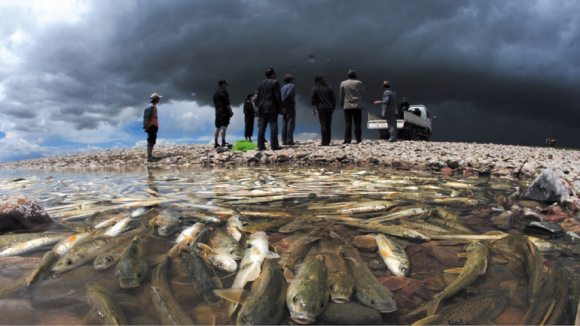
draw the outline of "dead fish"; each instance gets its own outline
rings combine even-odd
[[[145,249],[146,241],[140,237],[136,236],[123,252],[117,265],[115,274],[120,283],[120,287],[125,289],[138,287],[146,276],[148,269],[148,264],[145,258]]]
[[[109,291],[97,283],[90,282],[86,284],[87,294],[87,299],[89,304],[96,314],[97,317],[102,320],[105,325],[128,325],[128,323],[124,313],[118,302],[114,298]]]
[[[397,276],[408,276],[410,269],[410,262],[408,257],[405,251],[398,243],[393,240],[382,234],[378,234],[373,236],[377,243],[380,255],[383,259],[386,265],[393,274]]]
[[[452,296],[472,283],[478,276],[483,275],[486,271],[490,261],[490,253],[486,246],[477,242],[473,242],[467,249],[469,256],[463,268],[458,268],[445,271],[455,273],[459,272],[459,276],[441,292],[434,296],[432,301],[417,309],[408,314],[407,316],[415,315],[423,311],[426,311],[428,316],[434,315],[441,301]]]

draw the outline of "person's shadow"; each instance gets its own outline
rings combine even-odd
[[[157,169],[152,167],[147,167],[147,171],[148,177],[146,182],[148,186],[150,195],[155,197],[159,197],[159,193],[158,188],[155,182],[155,177],[153,171]]]

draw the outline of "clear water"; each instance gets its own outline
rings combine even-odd
[[[111,169],[52,171],[0,171],[0,195],[23,195],[37,200],[55,218],[66,218],[71,225],[84,222],[95,211],[117,208],[109,214],[99,215],[94,222],[99,222],[113,214],[127,215],[138,207],[120,207],[120,205],[160,199],[169,201],[153,206],[155,213],[147,215],[149,219],[166,210],[174,210],[177,204],[190,203],[221,207],[242,212],[241,219],[251,227],[255,223],[266,227],[272,247],[283,251],[291,241],[307,234],[311,228],[283,234],[277,229],[295,218],[307,218],[315,225],[331,225],[336,234],[360,247],[361,255],[378,279],[386,282],[393,275],[373,247],[360,245],[356,237],[367,234],[364,230],[328,220],[323,216],[346,216],[362,220],[384,215],[397,209],[362,212],[339,211],[352,205],[378,200],[399,201],[398,207],[421,205],[427,209],[446,207],[459,216],[477,234],[498,230],[491,222],[492,208],[508,209],[518,200],[511,196],[523,182],[505,178],[452,177],[429,173],[408,171],[317,168],[274,168],[194,169],[188,168],[140,169]],[[0,324],[92,324],[101,322],[87,303],[85,285],[89,282],[97,282],[109,290],[121,304],[130,324],[159,324],[150,298],[149,285],[154,265],[139,287],[132,289],[121,289],[114,274],[115,266],[99,271],[94,269],[91,262],[63,274],[48,274],[37,283],[0,298]],[[405,319],[404,315],[428,301],[456,277],[443,271],[452,267],[454,259],[434,256],[427,253],[428,246],[439,246],[462,254],[466,248],[466,242],[439,240],[429,242],[398,238],[397,242],[406,247],[411,263],[410,282],[404,282],[392,291],[397,302],[397,312],[381,315],[382,323],[409,324],[425,316],[424,314]],[[442,306],[453,304],[473,295],[490,289],[511,288],[514,294],[505,309],[492,320],[498,324],[518,324],[527,309],[527,288],[525,270],[507,262],[494,259],[485,274],[451,298],[443,302]],[[235,323],[235,314],[230,318],[225,311],[225,305],[211,306],[205,303],[195,291],[191,283],[176,270],[170,270],[168,276],[172,288],[181,305],[197,324],[213,323],[222,324]],[[49,248],[0,261],[0,288],[8,286],[30,271]],[[545,266],[552,267],[557,263],[563,265],[573,278],[580,273],[576,258],[562,255],[560,251],[543,252]],[[160,237],[156,229],[146,245],[148,256],[153,259],[168,252],[176,236]],[[479,202],[434,203],[432,198],[473,198]],[[519,220],[508,233],[523,234],[523,228],[529,221]],[[562,315],[561,323],[571,323],[576,312],[568,308]],[[226,289],[235,278],[226,272],[218,272]],[[561,238],[549,239],[569,251],[575,249]],[[227,215],[215,215],[223,221],[215,226],[225,229]],[[209,212],[194,208],[180,207],[180,211],[193,211],[213,215]],[[316,324],[328,322],[328,317],[317,317]],[[400,225],[400,220],[392,220],[384,225]],[[282,323],[292,322],[287,313]],[[565,279],[562,283],[566,288],[569,282]],[[350,302],[358,302],[354,294]],[[535,235],[548,240],[547,235]]]

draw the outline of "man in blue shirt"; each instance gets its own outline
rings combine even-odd
[[[284,78],[286,84],[281,88],[281,92],[282,100],[286,108],[286,112],[283,116],[282,139],[283,145],[294,145],[293,137],[293,133],[295,129],[295,120],[296,116],[295,105],[295,94],[294,77],[288,73]]]

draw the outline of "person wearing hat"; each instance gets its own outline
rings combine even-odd
[[[153,148],[156,142],[157,134],[159,126],[157,109],[156,105],[159,103],[162,96],[154,92],[150,97],[150,103],[147,107],[144,112],[143,120],[143,128],[148,135],[147,142],[147,162],[153,162],[157,161],[152,154]]]
[[[222,141],[221,146],[227,146],[227,143],[225,142],[226,136],[226,131],[228,126],[230,122],[230,118],[233,116],[233,112],[231,108],[228,91],[227,93],[226,88],[228,84],[225,79],[218,81],[218,88],[216,92],[213,97],[213,100],[215,108],[215,120],[214,143],[214,149],[220,146],[218,142],[218,136],[221,131],[221,137]]]
[[[382,117],[387,120],[388,126],[388,136],[385,129],[379,129],[380,139],[384,140],[388,140],[390,142],[397,142],[397,118],[398,104],[395,92],[390,89],[391,86],[389,81],[383,81],[383,87],[385,90],[383,94],[383,100],[375,101],[374,104],[382,104]]]
[[[348,79],[341,83],[339,96],[340,100],[340,104],[344,112],[345,122],[346,126],[344,140],[343,144],[350,144],[352,140],[352,121],[354,118],[355,132],[355,136],[357,143],[361,143],[362,133],[361,125],[362,117],[362,110],[364,110],[364,103],[362,100],[362,93],[365,91],[361,81],[357,80],[356,70],[348,70]]]
[[[255,94],[248,94],[246,99],[244,102],[244,109],[243,107],[245,126],[245,131],[244,136],[246,141],[252,141],[251,137],[253,136],[254,120],[256,116],[252,99]]]
[[[296,116],[295,105],[295,94],[294,77],[288,73],[284,78],[285,85],[281,88],[281,92],[282,100],[286,108],[286,112],[283,116],[282,137],[282,141],[283,145],[294,145],[293,137],[293,133],[295,129],[295,120]]]
[[[277,150],[281,149],[278,140],[278,115],[286,112],[282,101],[280,84],[276,79],[276,74],[273,68],[268,68],[266,71],[266,79],[259,83],[255,100],[259,115],[258,130],[258,150],[265,150],[265,134],[267,126],[270,125],[270,145],[272,150]]]

